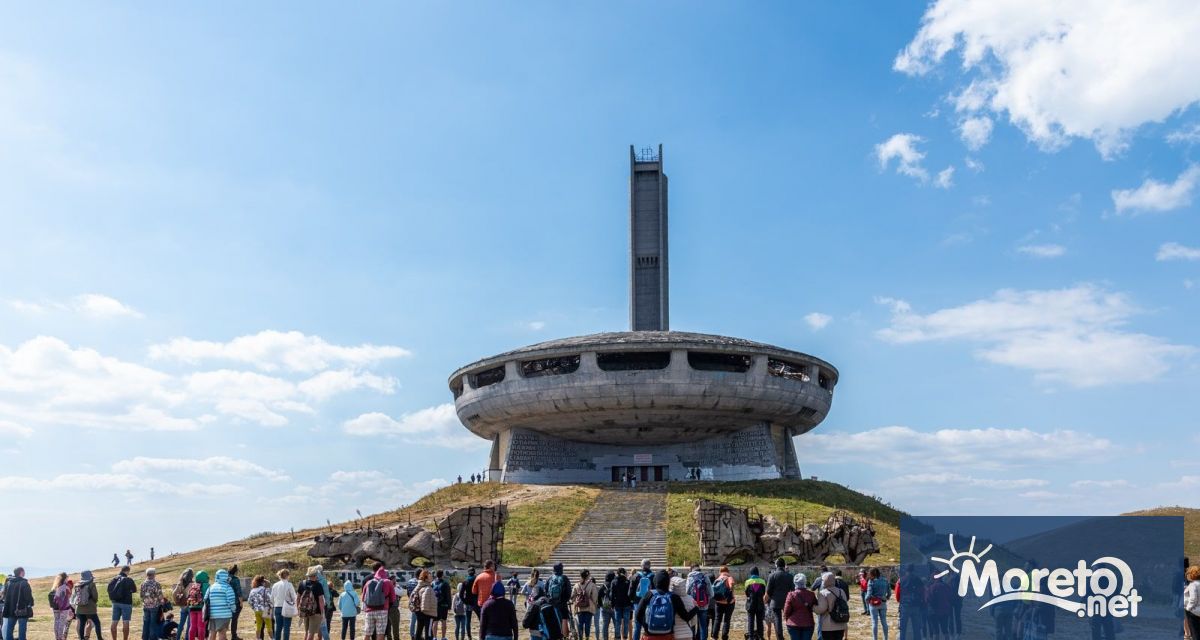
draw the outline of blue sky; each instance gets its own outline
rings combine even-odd
[[[1198,206],[1200,8],[1167,0],[1127,6],[1099,0],[1061,8],[1023,0],[933,4],[736,5],[681,3],[359,6],[349,13],[302,5],[7,7],[0,18],[0,429],[5,510],[17,519],[0,559],[56,571],[100,564],[117,549],[166,552],[393,507],[485,464],[486,445],[456,425],[446,384],[448,373],[466,362],[533,341],[626,327],[627,145],[663,144],[671,186],[672,328],[744,336],[812,353],[839,366],[841,379],[829,419],[797,442],[802,468],[921,513],[1108,513],[1166,504],[1200,505],[1200,426],[1195,415],[1200,269]],[[47,532],[83,526],[92,545],[64,545]]]

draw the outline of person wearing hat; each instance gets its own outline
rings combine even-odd
[[[297,604],[298,612],[304,623],[305,640],[317,640],[321,635],[321,629],[324,624],[324,611],[325,607],[324,590],[319,580],[317,567],[308,567],[305,580],[301,582],[298,591]]]
[[[492,587],[491,596],[481,609],[480,618],[480,635],[483,640],[518,640],[518,623],[515,606],[512,601],[506,598],[506,589],[502,583],[497,582]]]
[[[159,621],[162,609],[165,602],[162,586],[156,579],[156,569],[152,567],[145,571],[145,579],[140,587],[139,593],[142,603],[143,614],[142,633],[142,640],[157,640],[160,636]]]
[[[75,608],[75,615],[78,622],[78,636],[81,640],[85,638],[86,625],[90,622],[96,631],[97,640],[103,640],[101,625],[98,613],[98,591],[94,582],[94,577],[91,571],[86,570],[81,572],[79,583],[75,585],[72,591],[71,602]]]
[[[807,578],[805,574],[797,573],[793,580],[794,589],[788,593],[782,613],[790,640],[811,640],[815,629],[815,621],[812,610],[816,602],[816,595],[807,588]]]

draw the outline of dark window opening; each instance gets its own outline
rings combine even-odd
[[[557,375],[573,373],[578,369],[580,362],[580,355],[565,356],[526,361],[522,362],[522,372],[525,378],[551,375]]]
[[[688,362],[692,369],[707,371],[718,371],[744,373],[750,369],[751,363],[751,357],[744,355],[704,352],[688,352]]]
[[[786,378],[803,382],[809,382],[811,379],[807,371],[807,367],[804,365],[774,358],[768,359],[768,372],[772,375]]]
[[[470,375],[470,383],[472,387],[476,389],[503,381],[505,377],[505,367],[503,365],[471,374]]]
[[[832,378],[828,376],[823,372],[818,373],[818,382],[819,386],[831,392],[832,392],[834,384]]]
[[[461,376],[459,376],[452,380],[450,385],[453,395],[456,399],[462,395],[463,391],[463,380]]]
[[[670,362],[670,351],[661,352],[627,352],[601,353],[597,354],[597,363],[600,369],[606,371],[653,370],[664,369],[668,367]]]
[[[817,413],[816,409],[809,407],[804,407],[796,414],[801,418],[807,419],[812,417]]]

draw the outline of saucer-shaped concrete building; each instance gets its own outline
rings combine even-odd
[[[644,482],[688,479],[735,480],[801,477],[792,438],[816,427],[828,413],[839,374],[831,364],[805,353],[739,338],[668,330],[667,185],[660,148],[631,154],[630,199],[631,241],[631,331],[605,333],[547,341],[476,361],[455,371],[449,381],[460,420],[472,432],[491,441],[490,479],[508,482],[618,482],[628,474]]]

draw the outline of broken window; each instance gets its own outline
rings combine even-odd
[[[503,365],[470,374],[470,383],[473,388],[477,389],[503,381],[505,377],[505,367]]]
[[[693,369],[705,371],[718,371],[744,373],[750,369],[751,363],[750,356],[735,354],[704,352],[692,352],[688,351],[688,362]]]
[[[521,362],[523,376],[529,378],[550,375],[557,375],[573,373],[577,370],[580,364],[580,354],[556,357],[525,361]]]
[[[807,371],[808,367],[805,365],[773,358],[768,358],[768,372],[772,375],[786,378],[803,382],[809,382],[811,379]]]
[[[597,363],[600,369],[606,371],[650,370],[664,369],[670,365],[670,351],[654,352],[642,352],[613,352],[597,354]]]
[[[834,384],[832,377],[829,376],[823,371],[818,374],[818,382],[820,387],[828,391],[832,392]]]
[[[452,391],[453,395],[456,399],[462,395],[463,391],[463,380],[462,376],[454,378],[451,382],[450,387]]]

